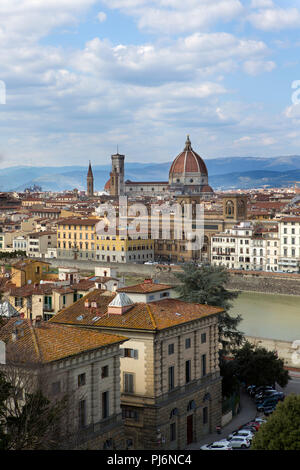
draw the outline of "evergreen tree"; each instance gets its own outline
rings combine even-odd
[[[300,450],[300,395],[289,395],[283,402],[279,403],[273,413],[268,419],[267,423],[264,423],[256,434],[253,440],[252,446],[252,450]]]
[[[234,354],[234,365],[235,373],[241,381],[250,384],[255,384],[256,386],[271,385],[277,383],[282,387],[286,386],[290,377],[288,371],[284,369],[284,361],[278,358],[276,351],[269,351],[262,347],[258,347],[248,342],[246,342],[241,349],[236,350]]]
[[[228,313],[232,305],[231,301],[237,298],[240,293],[228,291],[225,286],[229,279],[229,275],[227,271],[224,267],[214,266],[203,266],[199,267],[193,264],[185,264],[183,267],[183,272],[176,273],[175,276],[181,281],[180,285],[176,287],[180,299],[188,302],[211,305],[223,308],[224,312],[219,315],[219,336],[224,350],[234,347],[240,346],[243,342],[243,333],[238,330],[238,326],[242,318],[240,315],[233,317]]]

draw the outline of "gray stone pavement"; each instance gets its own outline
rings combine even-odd
[[[200,449],[201,446],[223,439],[227,438],[230,433],[235,430],[240,426],[248,422],[255,417],[262,414],[257,413],[255,403],[248,395],[244,390],[241,390],[241,394],[240,411],[236,416],[234,416],[231,422],[222,428],[221,434],[217,434],[216,432],[208,434],[202,439],[196,443],[193,443],[186,447],[187,450],[191,449],[192,450]]]

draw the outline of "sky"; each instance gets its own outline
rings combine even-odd
[[[170,162],[183,148],[188,133],[193,147],[204,159],[231,156],[259,156],[266,157],[300,154],[300,0],[18,0],[0,0],[0,164],[2,168],[17,165],[52,166],[94,164],[107,164],[118,148],[128,161],[147,162]]]

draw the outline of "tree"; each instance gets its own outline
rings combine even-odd
[[[222,377],[222,396],[228,398],[235,394],[239,393],[240,383],[236,375],[235,366],[234,361],[230,360],[225,360],[222,356],[220,359],[220,373]]]
[[[6,402],[9,397],[10,396],[12,387],[11,386],[6,380],[4,375],[0,370],[0,450],[5,450],[8,446],[8,436],[6,430],[6,418],[5,414]]]
[[[243,342],[244,335],[237,328],[242,318],[240,315],[233,317],[228,313],[232,305],[231,301],[238,297],[239,293],[229,291],[224,287],[229,279],[229,275],[227,271],[224,267],[216,266],[203,266],[199,267],[194,264],[185,264],[183,267],[183,272],[176,273],[175,276],[181,281],[180,285],[176,287],[180,299],[188,302],[211,305],[223,308],[224,312],[219,315],[219,336],[224,350],[234,347],[240,346]]]
[[[264,423],[256,434],[253,440],[252,449],[257,450],[300,450],[300,435],[299,431],[300,427],[300,396],[292,394],[285,398],[284,402],[279,403],[273,413],[268,419],[267,423]]]
[[[6,421],[7,430],[9,437],[7,448],[15,450],[22,450],[26,449],[35,450],[44,450],[57,448],[59,444],[60,434],[60,422],[64,409],[65,399],[51,404],[49,399],[44,396],[40,389],[37,392],[26,395],[25,403],[15,415],[8,415]]]
[[[241,381],[250,384],[254,384],[257,386],[268,385],[277,383],[282,387],[286,386],[290,377],[288,371],[284,369],[284,363],[282,359],[279,359],[275,351],[269,351],[262,347],[258,347],[246,341],[242,348],[239,349],[234,352],[234,365],[235,373]]]
[[[0,373],[0,449],[13,450],[42,450],[58,448],[62,442],[68,440],[68,430],[65,424],[66,416],[66,411],[70,397],[62,394],[54,398],[47,397],[52,378],[48,371],[39,363],[20,364],[20,359],[16,354],[13,360],[17,361],[4,364]]]

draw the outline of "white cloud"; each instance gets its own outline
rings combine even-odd
[[[275,6],[272,0],[252,0],[251,4],[251,8],[267,8]]]
[[[259,10],[258,12],[249,15],[248,19],[253,26],[258,29],[266,31],[280,31],[286,29],[297,29],[300,25],[300,11],[296,8],[290,8],[286,9],[280,8],[274,8],[272,9]]]
[[[262,137],[261,142],[262,145],[265,146],[270,146],[276,144],[276,142],[277,142],[275,138],[268,136],[264,136],[266,137]]]
[[[269,72],[270,72],[276,68],[276,64],[272,61],[253,60],[249,60],[244,62],[244,69],[247,74],[254,76],[256,76],[262,73]]]
[[[97,15],[97,17],[100,23],[105,22],[107,18],[107,16],[105,12],[99,12]]]
[[[268,49],[262,41],[239,39],[229,33],[220,33],[204,34],[196,33],[187,37],[171,42],[164,47],[156,44],[132,45],[122,45],[115,46],[107,40],[94,39],[88,42],[84,50],[76,52],[71,58],[71,67],[85,73],[91,73],[102,77],[149,85],[156,85],[167,82],[191,81],[230,72],[242,65],[245,60],[261,61],[264,56],[268,53]]]
[[[243,10],[243,6],[239,0],[187,0],[184,2],[177,0],[102,0],[108,8],[120,9],[125,14],[133,16],[136,20],[140,29],[163,34],[175,34],[197,30],[204,31],[219,21],[226,22],[230,21],[242,14]]]
[[[238,139],[234,140],[234,144],[242,144],[250,142],[252,140],[250,136],[244,136]]]

